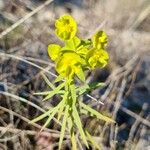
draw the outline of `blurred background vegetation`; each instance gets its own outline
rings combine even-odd
[[[0,150],[48,150],[57,149],[60,126],[53,122],[39,135],[39,131],[44,121],[43,119],[39,124],[31,125],[27,122],[45,111],[49,106],[54,105],[59,101],[57,96],[50,102],[42,102],[42,97],[34,96],[34,92],[43,91],[48,88],[41,76],[41,72],[45,73],[51,81],[53,81],[55,72],[53,65],[47,54],[47,44],[54,43],[63,44],[56,37],[54,31],[54,25],[55,19],[64,14],[69,13],[77,20],[79,30],[78,35],[83,38],[90,38],[95,31],[102,29],[108,34],[109,38],[107,49],[110,55],[109,65],[105,69],[97,70],[87,73],[87,82],[105,82],[105,86],[88,93],[96,99],[104,102],[104,106],[98,103],[89,99],[88,97],[84,97],[85,102],[101,112],[111,116],[116,120],[117,125],[109,125],[91,118],[83,118],[84,127],[90,130],[97,143],[101,146],[102,150],[150,150],[150,0],[46,0],[0,0]],[[63,149],[71,149],[69,140],[66,136]],[[78,140],[78,149],[85,150],[81,140]],[[90,150],[93,149],[91,144]]]

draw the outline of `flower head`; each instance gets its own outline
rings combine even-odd
[[[97,33],[96,31],[96,35],[95,33],[92,39],[93,45],[93,46],[98,49],[105,49],[107,44],[107,36],[105,32],[103,31],[98,31]]]
[[[108,53],[104,50],[101,49],[99,50],[95,48],[94,48],[90,50],[87,55],[87,61],[88,65],[91,69],[95,69],[97,67],[103,68],[104,67],[107,65],[109,57]]]
[[[55,25],[56,29],[55,31],[57,36],[62,40],[64,40],[64,46],[60,46],[55,44],[50,44],[48,47],[48,53],[50,57],[56,64],[56,70],[60,75],[60,77],[66,78],[73,79],[75,75],[81,80],[84,81],[85,79],[84,71],[87,69],[94,69],[98,67],[102,68],[105,67],[108,62],[109,56],[107,52],[105,51],[107,43],[107,36],[105,32],[104,31],[100,31],[96,32],[92,38],[93,39],[86,39],[82,40],[76,36],[77,28],[77,24],[75,20],[69,15],[62,15],[57,21],[56,19]]]
[[[76,75],[82,80],[84,80],[82,68],[82,65],[85,63],[83,59],[77,54],[73,52],[68,52],[66,53],[65,53],[61,56],[56,65],[56,69],[58,73],[62,76],[66,78],[73,78],[74,75]]]
[[[60,39],[64,40],[68,40],[72,39],[75,35],[77,31],[77,25],[75,20],[69,15],[63,15],[65,16],[61,16],[57,21],[56,19],[55,25],[56,29],[55,32],[56,30],[56,34]]]

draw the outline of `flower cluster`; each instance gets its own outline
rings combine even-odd
[[[107,36],[105,32],[101,31],[96,32],[93,36],[92,39],[84,40],[79,39],[76,35],[77,29],[77,25],[76,21],[72,17],[68,15],[64,15],[59,18],[55,23],[56,31],[55,29],[56,34],[60,39],[64,41],[64,46],[62,47],[59,45],[54,44],[50,44],[48,47],[48,53],[50,57],[56,64],[56,71],[64,78],[73,79],[75,75],[81,80],[83,81],[85,80],[84,71],[87,69],[94,69],[98,67],[102,68],[106,66],[108,62],[109,56],[105,49],[106,49],[107,43]]]
[[[64,41],[64,45],[62,46],[56,44],[52,44],[48,45],[48,53],[51,59],[55,62],[55,66],[56,70],[60,75],[55,79],[55,83],[61,80],[56,87],[43,73],[43,78],[47,84],[52,90],[36,93],[38,95],[42,95],[45,97],[43,101],[52,99],[51,98],[56,95],[59,95],[61,100],[56,106],[50,108],[45,112],[31,121],[32,124],[48,117],[46,121],[41,130],[48,126],[53,118],[58,122],[60,121],[61,128],[60,132],[59,143],[58,149],[60,150],[63,142],[64,136],[66,135],[65,131],[70,134],[70,138],[72,145],[72,150],[77,150],[77,146],[76,135],[79,132],[81,138],[86,147],[89,149],[89,145],[88,142],[93,145],[94,149],[100,149],[99,145],[97,144],[88,131],[88,130],[83,127],[80,115],[87,115],[91,117],[94,117],[100,120],[106,121],[108,123],[113,123],[114,120],[100,113],[82,102],[81,97],[82,96],[90,91],[103,85],[103,83],[86,84],[88,83],[84,82],[84,85],[76,85],[74,81],[74,77],[76,76],[82,81],[85,81],[85,76],[84,71],[90,69],[88,70],[92,70],[98,67],[102,68],[106,66],[108,62],[109,56],[106,50],[107,42],[107,36],[105,32],[101,31],[96,32],[91,39],[81,39],[76,36],[77,30],[77,23],[72,17],[68,15],[64,15],[57,20],[55,24],[56,30],[55,29],[56,34],[60,39]]]

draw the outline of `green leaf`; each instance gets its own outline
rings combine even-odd
[[[112,119],[108,117],[103,115],[97,111],[86,105],[82,102],[81,101],[79,102],[81,107],[82,107],[93,115],[97,117],[99,119],[107,122],[109,123],[113,122],[111,123],[115,123],[116,122]]]
[[[64,102],[58,111],[57,121],[58,120],[59,121],[61,117],[64,113],[63,112],[64,109],[66,104]]]
[[[52,110],[54,111],[49,115],[49,117],[45,123],[42,127],[40,131],[41,132],[51,121],[57,112],[58,111],[58,107],[56,107]]]
[[[57,116],[58,120],[59,120],[62,115],[63,111],[65,107],[68,95],[68,92],[66,92],[63,96],[62,103],[59,109],[58,114],[58,118]]]
[[[87,147],[89,147],[87,142],[86,138],[82,125],[79,115],[75,106],[73,108],[73,115],[74,121],[78,128],[82,139],[84,143]]]
[[[72,146],[72,150],[77,150],[76,138],[74,132],[72,132],[71,135],[71,140]]]
[[[42,72],[41,74],[43,78],[47,84],[51,89],[54,89],[55,87],[49,80]]]
[[[101,83],[97,82],[96,83],[88,84],[90,85],[86,84],[78,88],[77,87],[77,91],[79,91],[79,95],[81,95],[85,93],[87,93],[93,90],[99,88],[97,87],[102,87],[106,84],[105,83]]]
[[[59,92],[56,88],[54,91],[50,91],[48,94],[42,101],[45,101],[49,99],[55,95],[56,94],[62,94],[66,92],[63,90],[59,90]]]
[[[57,87],[56,89],[58,90],[62,89],[65,85],[65,82],[64,82],[58,86]]]
[[[57,88],[56,86],[55,90],[54,88],[53,91],[50,91],[47,96],[42,100],[45,101],[49,99],[55,95],[56,94],[61,94],[65,92],[64,90],[60,90],[65,86],[65,83],[60,84]]]
[[[54,83],[56,83],[62,81],[64,77],[63,78],[60,74],[59,77],[58,75],[54,81]]]
[[[37,122],[50,115],[50,114],[53,110],[53,108],[51,108],[51,109],[39,116],[29,122],[29,123],[33,123]]]
[[[91,39],[84,39],[86,40],[81,40],[81,42],[79,47],[80,49],[80,46],[84,47],[89,48],[89,45],[90,47],[92,43]]]
[[[92,136],[88,133],[87,129],[86,132],[85,130],[87,137],[86,135],[87,139],[87,141],[88,139],[95,148],[96,149],[101,150],[100,146],[96,143]]]
[[[59,104],[50,111],[49,117],[45,123],[42,127],[41,131],[49,124],[54,117],[55,115],[58,111],[63,102],[62,100]]]
[[[77,88],[77,90],[79,93],[79,95],[81,95],[86,92],[89,88],[89,85],[86,84],[82,86]]]
[[[73,129],[73,118],[70,116],[69,116],[67,121],[69,130],[70,132],[71,133]]]
[[[80,109],[80,113],[83,114],[88,115],[89,113],[89,112],[81,107]]]
[[[101,87],[105,86],[105,83],[99,82],[95,82],[90,84],[89,83],[90,90],[93,90],[98,88]]]
[[[76,139],[75,134],[73,130],[73,118],[70,116],[69,115],[67,122],[70,134],[71,138],[72,148],[72,150],[77,150]]]
[[[62,125],[61,130],[59,142],[59,150],[61,149],[61,147],[63,140],[65,132],[67,120],[69,114],[68,113],[69,106],[67,104],[65,111]]]
[[[72,101],[73,99],[73,106],[75,106],[76,102],[76,98],[77,98],[75,86],[76,85],[72,84],[70,86]]]

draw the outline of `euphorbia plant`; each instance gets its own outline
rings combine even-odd
[[[87,91],[97,87],[102,84],[96,83],[98,84],[90,85],[86,84],[85,71],[88,70],[92,70],[96,68],[102,68],[106,66],[108,62],[109,56],[106,50],[107,40],[107,34],[103,31],[97,31],[91,39],[81,39],[76,36],[77,28],[77,24],[75,20],[69,15],[62,15],[55,23],[56,31],[55,29],[56,34],[60,40],[64,41],[64,46],[62,47],[56,44],[52,44],[48,45],[48,53],[51,59],[55,64],[55,68],[58,74],[59,74],[55,81],[60,83],[56,88],[44,75],[46,81],[52,90],[39,93],[35,93],[37,94],[45,96],[44,101],[51,99],[54,95],[58,94],[61,98],[59,103],[55,107],[51,108],[46,112],[38,117],[32,120],[31,122],[36,122],[47,117],[48,118],[44,125],[42,129],[46,127],[54,117],[59,121],[63,122],[62,123],[59,142],[59,150],[62,144],[66,128],[68,132],[69,132],[73,150],[77,150],[76,139],[76,132],[78,128],[80,135],[80,137],[87,148],[90,141],[97,148],[99,147],[85,128],[84,130],[80,117],[81,114],[89,115],[98,119],[105,121],[109,123],[114,121],[110,118],[103,115],[89,106],[83,103],[80,97],[87,92]],[[81,84],[76,84],[76,78],[78,78]]]

